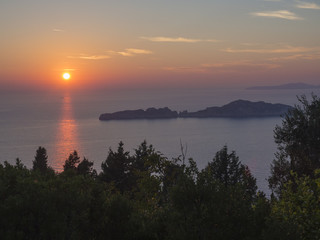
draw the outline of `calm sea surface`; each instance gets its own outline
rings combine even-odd
[[[0,94],[0,162],[8,161],[13,164],[18,156],[26,166],[30,168],[37,148],[41,145],[47,149],[49,158],[49,164],[57,170],[61,170],[63,163],[71,151],[77,150],[80,155],[84,156],[95,163],[95,169],[100,170],[101,161],[106,159],[110,147],[115,150],[118,144],[122,139],[126,149],[132,153],[137,146],[145,139],[159,151],[169,158],[180,156],[180,142],[187,147],[187,158],[191,157],[198,163],[198,167],[202,168],[214,157],[215,153],[225,145],[231,150],[235,150],[242,163],[248,165],[257,180],[259,188],[268,193],[267,181],[270,171],[270,164],[277,149],[273,139],[273,129],[282,122],[281,117],[267,118],[230,119],[223,118],[201,119],[145,120],[115,121],[102,122],[97,119],[101,113],[130,109],[145,109],[149,107],[167,107],[179,111],[186,110],[193,111],[212,106],[221,106],[234,100],[241,99],[256,101],[260,100],[273,103],[281,103],[293,105],[298,103],[296,96],[303,94],[310,96],[310,90],[273,90],[263,91],[231,89],[221,89],[217,90],[168,91],[150,92],[126,91],[84,94],[57,93],[45,94],[34,93],[12,94]],[[320,96],[319,90],[313,92]]]

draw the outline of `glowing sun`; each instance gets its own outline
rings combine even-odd
[[[64,80],[69,80],[71,76],[69,73],[63,73],[63,75],[62,76]]]

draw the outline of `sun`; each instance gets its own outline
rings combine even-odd
[[[63,75],[62,76],[64,80],[69,80],[71,76],[69,73],[63,73]]]

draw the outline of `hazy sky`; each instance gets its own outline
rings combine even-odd
[[[303,82],[320,85],[320,0],[308,1],[273,0],[89,0],[27,0],[0,0],[0,88],[46,88],[50,89],[61,88],[67,84],[75,88],[152,87],[210,87],[263,85],[294,82]],[[72,76],[70,82],[66,83],[61,78],[63,72],[69,72]]]

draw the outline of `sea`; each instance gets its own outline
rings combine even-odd
[[[258,188],[269,195],[267,179],[270,174],[270,167],[277,149],[274,139],[274,130],[276,126],[282,124],[282,117],[250,118],[228,118],[139,120],[99,121],[99,114],[124,110],[145,109],[151,107],[168,107],[172,110],[181,111],[185,110],[195,111],[214,106],[220,106],[239,99],[292,105],[299,104],[297,96],[305,95],[311,100],[311,92],[320,97],[320,90],[249,90],[238,88],[221,88],[219,89],[187,89],[179,90],[175,89],[143,90],[102,90],[95,92],[75,92],[65,91],[55,92],[1,93],[0,100],[0,163],[7,162],[14,164],[17,157],[30,169],[37,149],[40,145],[47,149],[49,165],[57,171],[61,171],[64,163],[70,153],[76,150],[81,157],[85,157],[94,163],[94,168],[99,172],[101,168],[101,164],[107,157],[109,149],[116,150],[120,140],[124,143],[125,150],[133,154],[135,149],[145,140],[166,157],[170,159],[178,157],[182,155],[181,145],[187,158],[194,158],[199,168],[203,169],[221,148],[226,145],[230,152],[235,151],[241,162],[249,167],[257,182]]]

